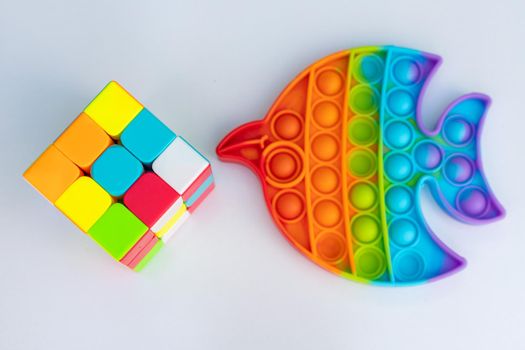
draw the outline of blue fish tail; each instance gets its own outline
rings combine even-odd
[[[433,181],[429,181],[433,195],[442,208],[454,218],[467,223],[486,223],[502,218],[505,213],[503,208],[492,192],[486,180],[483,169],[480,154],[480,138],[484,119],[491,101],[488,96],[478,93],[471,93],[463,96],[452,102],[444,112],[439,121],[436,129],[429,140],[420,142],[414,149],[414,158],[416,163],[423,172],[432,172]]]

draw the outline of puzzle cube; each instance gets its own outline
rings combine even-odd
[[[183,138],[172,131],[115,81],[109,83],[83,111],[24,173],[25,179],[84,232],[92,238],[112,257],[135,271],[140,271],[188,218],[214,187],[213,175],[208,160]]]

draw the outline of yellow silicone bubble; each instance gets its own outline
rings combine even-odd
[[[353,207],[359,210],[368,210],[374,207],[377,203],[378,196],[377,195],[377,190],[373,184],[369,182],[358,182],[353,184],[349,191],[349,200]]]
[[[379,238],[380,234],[380,225],[378,221],[374,216],[368,214],[356,215],[352,220],[351,227],[352,233],[355,239],[359,242],[363,244],[368,244],[373,242]]]
[[[377,158],[375,154],[369,150],[365,149],[355,149],[349,154],[347,163],[348,169],[353,176],[362,178],[366,178],[374,174],[377,169]]]

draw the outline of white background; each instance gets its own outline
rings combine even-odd
[[[524,225],[525,211],[523,136],[525,125],[523,82],[525,78],[525,6],[523,1],[383,1],[208,1],[175,2],[127,1],[17,1],[0,0],[0,150],[2,169],[0,173],[0,349],[429,349],[523,349],[525,321]],[[427,191],[423,197],[424,213],[435,233],[470,262],[465,270],[440,282],[411,288],[376,288],[345,280],[322,270],[295,251],[278,232],[265,208],[258,180],[246,167],[218,162],[213,150],[221,137],[237,125],[263,116],[281,90],[302,69],[319,58],[345,48],[376,44],[393,44],[437,53],[445,59],[425,98],[423,110],[430,127],[448,103],[463,93],[478,91],[488,93],[494,101],[486,123],[481,146],[489,183],[509,214],[503,221],[484,226],[470,226],[458,223],[439,210]],[[212,161],[218,189],[142,273],[136,275],[114,261],[22,180],[22,172],[110,79],[119,81],[175,131],[185,136]]]

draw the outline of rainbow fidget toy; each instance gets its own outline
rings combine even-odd
[[[448,214],[461,221],[478,224],[490,222],[503,217],[504,211],[487,185],[479,156],[479,141],[483,120],[491,99],[481,94],[468,94],[454,101],[443,113],[434,131],[425,130],[421,122],[420,104],[427,82],[442,61],[438,56],[408,49],[387,46],[357,48],[333,54],[313,64],[293,80],[275,102],[264,119],[243,125],[227,135],[217,147],[218,156],[223,160],[241,163],[254,170],[262,182],[267,205],[280,230],[299,251],[321,266],[340,275],[362,282],[389,285],[402,285],[420,283],[446,276],[466,265],[465,260],[445,245],[431,232],[422,215],[419,202],[421,187],[429,185],[435,199]]]
[[[73,122],[24,173],[26,180],[82,230],[90,236],[113,257],[138,272],[155,254],[199,205],[214,187],[214,182],[209,161],[183,138],[174,133],[116,82],[110,82]]]

